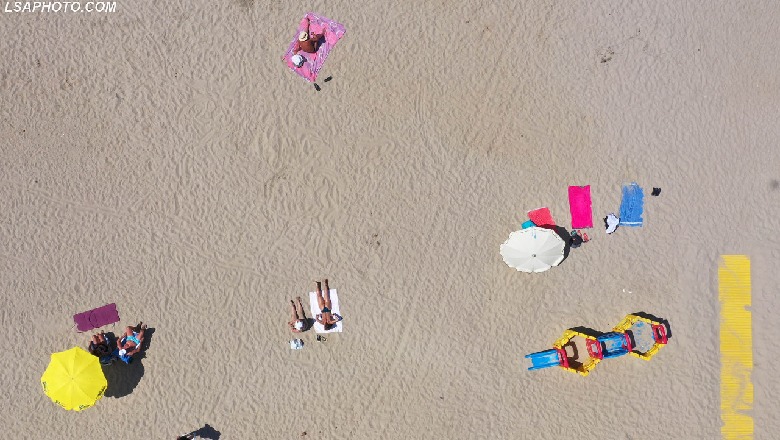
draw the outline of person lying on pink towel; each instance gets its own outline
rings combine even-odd
[[[298,40],[295,44],[292,53],[296,54],[300,51],[308,53],[315,53],[325,39],[324,34],[325,28],[322,29],[322,33],[318,34],[312,35],[310,27],[310,20],[305,19],[307,23],[306,27],[306,31],[301,31],[298,37]]]

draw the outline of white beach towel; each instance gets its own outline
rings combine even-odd
[[[326,330],[323,325],[316,321],[316,316],[322,313],[318,304],[316,292],[310,292],[310,310],[311,316],[314,320],[315,318],[314,329],[317,333],[327,333],[342,332],[342,322],[341,320],[330,329]],[[341,316],[338,297],[337,294],[336,289],[330,289],[331,313],[337,315]]]

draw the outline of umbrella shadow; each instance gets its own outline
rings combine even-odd
[[[136,387],[140,383],[145,371],[142,360],[146,358],[146,351],[149,347],[154,330],[153,328],[147,328],[144,334],[144,341],[141,346],[142,350],[134,356],[132,361],[128,364],[126,364],[120,360],[114,361],[111,365],[103,366],[103,370],[107,381],[107,388],[104,395],[108,397],[120,398],[129,395]],[[109,334],[111,340],[116,341],[115,335]]]
[[[540,227],[554,231],[558,235],[560,236],[565,244],[564,253],[564,257],[559,265],[563,263],[568,257],[570,252],[571,246],[571,236],[565,227],[560,226],[556,225],[545,225]]]
[[[215,440],[219,440],[221,436],[221,432],[218,431],[207,423],[205,425],[192,433],[198,437],[196,438],[202,439]]]
[[[139,383],[144,374],[144,368],[139,355],[129,364],[125,364],[120,361],[116,361],[111,365],[102,367],[107,380],[108,385],[105,394],[108,397],[120,398],[129,395]]]

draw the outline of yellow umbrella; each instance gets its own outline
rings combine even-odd
[[[101,398],[106,390],[107,382],[97,357],[78,347],[74,347],[68,350],[52,354],[50,362],[41,379],[44,392],[55,402],[67,410],[79,411],[94,405],[97,400]]]

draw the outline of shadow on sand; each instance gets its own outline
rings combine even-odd
[[[144,335],[144,341],[142,345],[142,351],[134,356],[131,364],[126,364],[118,359],[111,365],[103,366],[103,370],[108,383],[105,396],[118,398],[126,396],[130,394],[140,382],[144,374],[144,367],[142,362],[146,355],[146,351],[149,347],[154,332],[154,328],[147,328]],[[111,340],[116,342],[116,335],[109,333]]]
[[[578,327],[573,327],[569,329],[571,330],[582,333],[589,336],[596,338],[605,334],[604,332],[601,332],[591,328],[582,326],[576,326]]]
[[[220,439],[221,433],[208,424],[205,425],[192,433],[197,436],[197,438],[201,439],[218,440]]]
[[[635,312],[633,314],[644,318],[659,322],[666,328],[666,332],[667,338],[672,339],[672,331],[669,322],[665,319],[643,312]]]
[[[565,227],[555,225],[557,226],[545,225],[547,226],[540,226],[540,227],[551,230],[561,237],[565,244],[564,253],[564,258],[559,265],[563,263],[568,257],[570,252],[571,246],[571,235]]]

